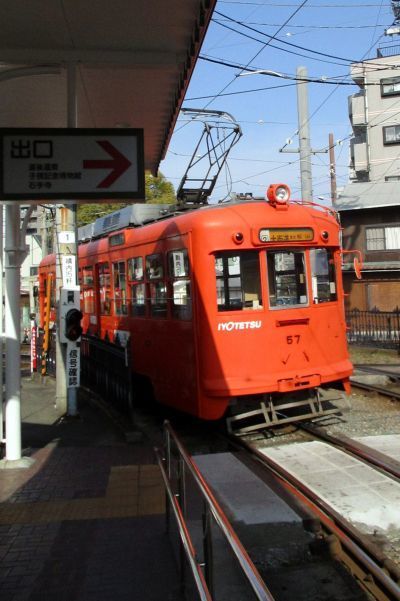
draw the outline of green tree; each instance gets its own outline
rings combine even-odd
[[[145,194],[146,202],[164,204],[172,204],[176,202],[176,197],[173,185],[165,177],[160,171],[157,177],[149,173],[146,173],[145,178]]]
[[[158,176],[153,176],[149,173],[145,173],[145,201],[149,203],[172,204],[176,203],[176,198],[174,189],[172,183],[171,184],[160,171]],[[122,203],[100,203],[80,204],[78,207],[77,222],[79,227],[93,222],[98,218],[132,204],[128,202]]]

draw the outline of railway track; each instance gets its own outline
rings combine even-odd
[[[246,441],[235,436],[229,436],[230,444],[236,449],[242,449],[266,469],[289,494],[307,508],[317,518],[320,528],[317,537],[327,545],[333,557],[345,567],[367,593],[380,601],[392,599],[400,600],[400,568],[350,522],[344,518],[310,488],[278,463],[265,455],[258,449]]]
[[[361,364],[355,364],[354,366],[355,370],[363,372],[367,375],[376,375],[385,376],[391,379],[396,384],[400,384],[400,368],[395,368],[389,369],[385,366],[376,364],[377,365]],[[350,378],[352,386],[358,388],[383,395],[396,400],[400,400],[400,390],[395,390],[357,379],[357,375],[354,375]]]
[[[303,424],[298,427],[315,437],[325,441],[331,444],[335,447],[344,450],[364,462],[399,480],[400,482],[400,463],[384,454],[344,435],[330,435],[325,429],[321,427],[309,424]]]

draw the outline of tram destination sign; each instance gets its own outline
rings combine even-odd
[[[144,200],[144,152],[143,129],[26,129],[4,128],[0,130],[1,147],[0,182],[0,200],[71,199],[93,200],[98,201],[118,198]]]
[[[289,242],[312,241],[314,237],[314,233],[312,228],[269,228],[260,230],[259,234],[259,238],[261,242]]]

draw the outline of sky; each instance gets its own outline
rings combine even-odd
[[[298,150],[298,129],[296,70],[301,66],[306,68],[308,78],[322,80],[322,83],[307,83],[311,149],[322,150],[329,148],[329,133],[333,134],[338,189],[348,183],[349,138],[351,130],[348,114],[348,97],[360,90],[349,77],[351,62],[376,57],[376,48],[396,43],[396,39],[385,35],[383,31],[395,21],[389,0],[228,0],[218,1],[182,106],[188,108],[204,108],[229,112],[240,125],[243,135],[230,152],[226,167],[221,173],[211,198],[213,203],[234,193],[252,192],[254,196],[263,196],[270,183],[286,183],[291,187],[291,198],[301,198],[299,156],[298,152],[279,152],[284,145],[286,150]],[[160,170],[177,189],[203,129],[203,124],[180,113],[165,159],[160,163]],[[313,201],[330,204],[329,153],[316,153],[312,158]],[[274,71],[277,75],[256,74],[243,76],[243,69]]]

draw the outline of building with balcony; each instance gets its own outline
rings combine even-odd
[[[343,246],[345,250],[358,249],[362,251],[364,257],[363,280],[357,280],[351,267],[350,259],[345,258],[344,269],[344,282],[348,308],[367,310],[377,309],[391,311],[400,306],[400,46],[378,49],[377,58],[351,64],[351,76],[361,90],[349,97],[349,116],[353,132],[350,142],[350,162],[349,183],[338,196],[336,207],[339,212],[343,229]]]

